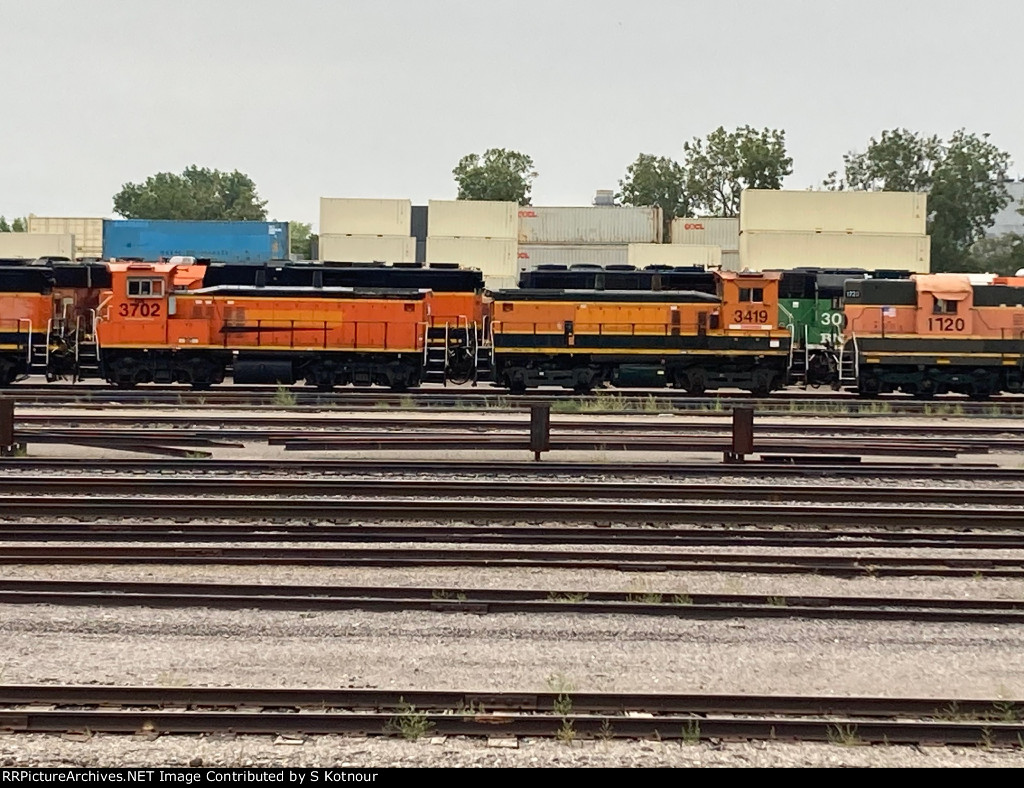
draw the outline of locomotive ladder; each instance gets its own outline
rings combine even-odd
[[[450,327],[447,322],[443,328],[427,325],[426,330],[424,360],[424,368],[423,383],[440,383],[446,386],[448,378],[448,359],[450,335]]]

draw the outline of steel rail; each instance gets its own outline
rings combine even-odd
[[[896,549],[925,548],[945,550],[1024,550],[1024,533],[1001,533],[841,530],[815,530],[735,528],[725,531],[710,528],[543,526],[396,525],[368,524],[348,525],[314,524],[218,523],[128,524],[118,522],[85,523],[0,524],[0,540],[5,543],[38,542],[221,543],[312,542],[323,543],[437,543],[529,545],[562,544],[640,545],[670,547],[787,547],[791,548]]]
[[[42,493],[49,495],[77,493],[91,495],[167,495],[186,493],[194,495],[245,496],[333,495],[360,496],[547,499],[564,498],[592,501],[602,499],[656,500],[711,500],[776,502],[793,501],[809,502],[936,504],[960,503],[993,506],[1024,506],[1024,490],[903,487],[893,488],[836,486],[601,482],[561,482],[535,481],[526,486],[521,482],[477,480],[406,480],[384,479],[369,480],[290,478],[151,478],[84,475],[75,477],[29,476],[0,476],[0,494],[15,495]]]
[[[64,606],[191,608],[196,607],[235,610],[343,611],[352,610],[379,612],[413,611],[422,612],[486,614],[528,613],[533,614],[622,614],[702,620],[761,618],[802,618],[836,620],[903,621],[938,623],[1024,624],[1024,601],[864,597],[718,595],[565,591],[535,591],[500,589],[449,589],[406,587],[362,587],[187,583],[146,583],[111,581],[49,581],[0,579],[0,604],[46,604]]]
[[[988,464],[859,463],[838,465],[824,463],[821,457],[808,457],[809,463],[752,462],[729,464],[666,463],[662,461],[632,462],[597,462],[460,460],[386,459],[262,459],[258,460],[177,458],[165,459],[104,458],[101,463],[76,459],[30,457],[0,460],[0,472],[39,470],[80,473],[85,463],[92,463],[91,472],[170,473],[251,473],[258,474],[277,473],[323,475],[414,474],[504,474],[534,477],[547,475],[580,477],[588,475],[665,477],[670,476],[756,476],[781,476],[849,478],[876,477],[967,480],[984,479],[1024,481],[1024,469],[999,467]]]
[[[956,509],[933,507],[874,507],[868,511],[862,506],[676,502],[626,501],[497,501],[454,499],[402,499],[308,498],[142,497],[58,496],[54,495],[16,496],[0,496],[0,512],[7,517],[70,517],[199,518],[310,518],[334,522],[355,519],[368,521],[440,519],[447,522],[458,521],[546,520],[560,522],[664,523],[679,524],[819,525],[840,526],[1013,529],[1024,526],[1024,511],[986,508]]]
[[[813,574],[844,577],[973,577],[1024,578],[1024,563],[1019,559],[981,558],[945,558],[738,554],[544,550],[408,548],[306,548],[194,547],[0,546],[0,565],[181,565],[361,567],[415,568],[459,567],[584,569],[633,572],[719,572],[761,574]]]
[[[222,708],[243,706],[251,709],[404,711],[412,707],[421,711],[469,711],[473,713],[504,711],[552,712],[564,707],[567,696],[575,713],[612,713],[640,712],[661,715],[712,714],[798,716],[838,716],[876,718],[898,717],[920,719],[1008,722],[1024,721],[1024,700],[948,697],[916,698],[853,696],[657,693],[549,692],[515,692],[333,688],[168,687],[79,685],[0,685],[0,706],[48,705],[141,708]]]

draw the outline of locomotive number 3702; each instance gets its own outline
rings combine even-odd
[[[126,303],[120,303],[118,314],[122,317],[160,317],[160,302],[153,303],[141,302],[136,301],[130,304]]]

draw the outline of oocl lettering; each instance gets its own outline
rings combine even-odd
[[[684,223],[684,230],[704,230],[705,226],[701,223]]]
[[[532,210],[519,210],[518,214],[520,218],[536,218],[537,216],[536,212]]]

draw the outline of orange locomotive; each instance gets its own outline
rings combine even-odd
[[[493,295],[493,344],[495,381],[518,393],[539,385],[557,385],[583,392],[606,383],[621,385],[673,385],[699,397],[708,387],[737,386],[764,395],[787,384],[791,342],[791,332],[778,328],[778,301],[779,273],[749,274],[717,272],[717,295],[692,291],[508,290]]]
[[[870,395],[899,390],[925,399],[946,392],[963,393],[979,400],[998,392],[1019,392],[1024,390],[1024,286],[1024,280],[999,277],[977,277],[961,274],[914,275],[910,280],[859,280],[846,282],[845,303],[845,346],[852,364],[848,382],[855,384],[860,393]]]
[[[124,388],[142,382],[187,383],[199,389],[222,381],[229,370],[236,383],[293,383],[300,379],[322,388],[351,383],[364,385],[379,384],[399,390],[420,384],[432,294],[427,290],[363,289],[339,287],[289,287],[234,285],[202,286],[202,267],[184,267],[169,263],[110,263],[111,288],[102,295],[98,325],[99,371],[103,378]]]

